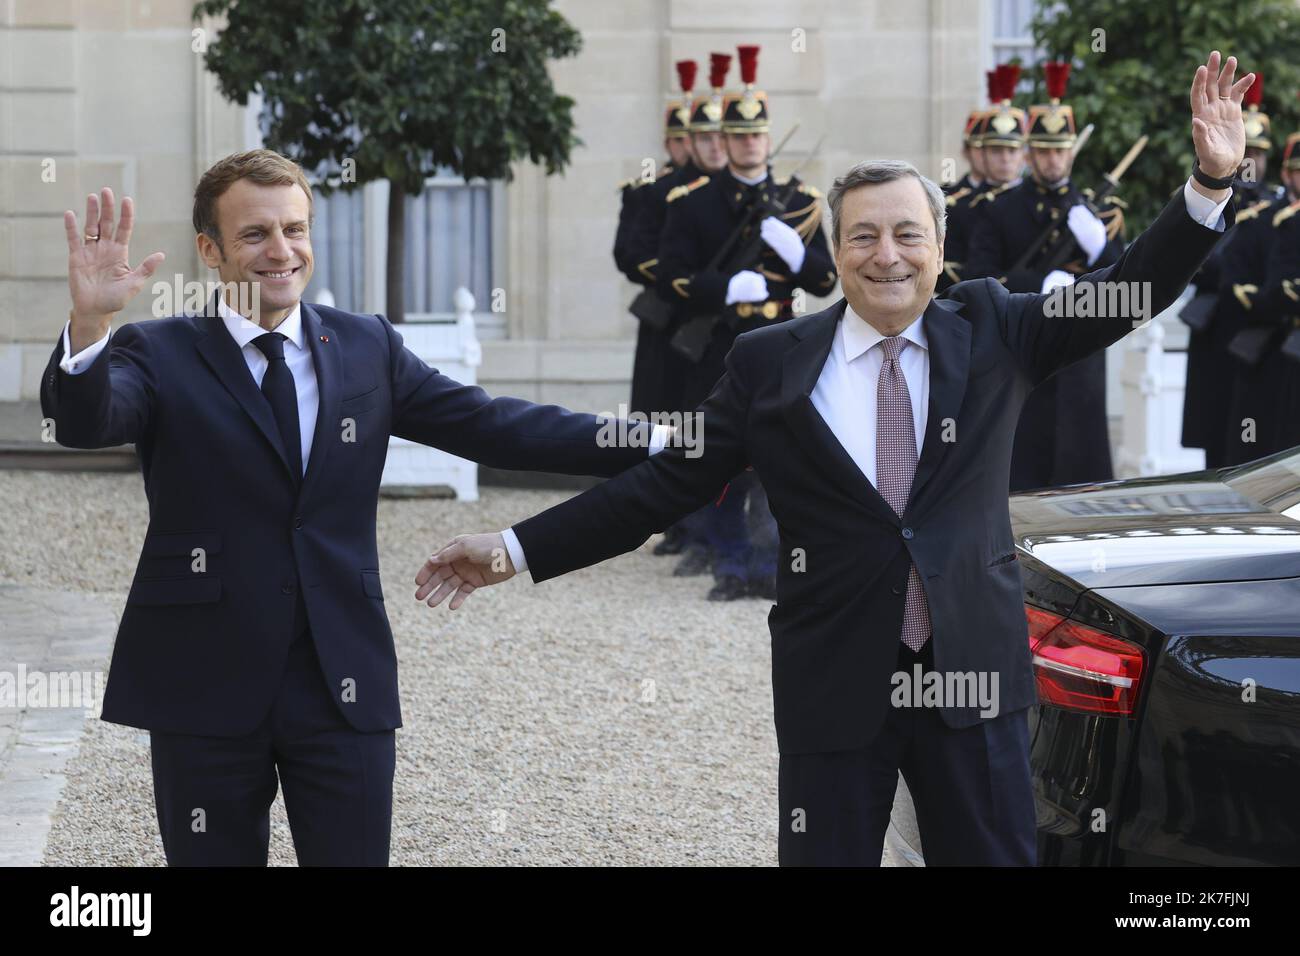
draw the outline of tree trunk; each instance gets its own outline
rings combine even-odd
[[[401,183],[390,180],[387,225],[386,296],[387,318],[396,324],[404,322],[404,281],[405,201],[407,194]]]

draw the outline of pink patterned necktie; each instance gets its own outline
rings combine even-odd
[[[879,375],[877,391],[876,465],[878,492],[900,517],[906,507],[917,463],[917,454],[913,413],[909,391],[898,360],[908,341],[900,336],[885,337],[879,344],[884,351],[884,361]],[[912,651],[919,651],[931,634],[931,623],[927,603],[915,564],[910,567],[907,585],[901,639]]]

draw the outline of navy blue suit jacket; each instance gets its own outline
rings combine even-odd
[[[319,384],[319,411],[307,470],[299,485],[294,480],[268,403],[256,385],[237,344],[216,316],[182,316],[121,326],[91,367],[74,376],[61,371],[62,345],[56,347],[41,385],[43,413],[54,419],[58,443],[81,449],[136,443],[149,504],[149,526],[116,640],[103,708],[105,720],[165,732],[234,737],[251,732],[268,713],[282,675],[301,597],[327,682],[352,726],[364,732],[400,727],[396,657],[378,570],[376,523],[378,488],[391,434],[497,468],[611,476],[647,458],[646,447],[599,447],[597,417],[510,398],[495,398],[443,376],[409,351],[387,319],[303,303],[302,317]]]
[[[777,602],[769,614],[776,732],[783,755],[860,749],[873,739],[889,713],[909,569],[915,563],[924,585],[932,622],[934,668],[940,672],[998,675],[1001,713],[1011,713],[1037,702],[1016,550],[1013,542],[1007,494],[1013,435],[1027,394],[1047,377],[1116,341],[1134,328],[1129,316],[1052,316],[1043,295],[1009,292],[992,278],[960,282],[923,312],[931,359],[927,428],[906,507],[900,518],[864,475],[817,411],[810,398],[826,361],[846,304],[741,335],[727,357],[727,372],[701,407],[702,452],[695,458],[674,447],[616,478],[514,526],[533,578],[537,583],[636,548],[650,535],[712,500],[729,480],[751,464],[762,481],[779,530]],[[1148,283],[1152,315],[1174,301],[1222,235],[1190,219],[1181,190],[1115,264],[1078,279],[1078,290],[1090,282]],[[978,707],[945,706],[940,713],[950,728],[972,727],[982,719]]]

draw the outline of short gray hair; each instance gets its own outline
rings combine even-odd
[[[938,185],[920,173],[912,164],[899,160],[871,160],[858,163],[846,173],[836,179],[828,197],[832,216],[833,246],[837,251],[840,244],[841,213],[843,198],[846,193],[861,186],[889,182],[908,176],[917,179],[923,187],[936,227],[936,237],[939,244],[943,242],[946,230],[946,198]]]

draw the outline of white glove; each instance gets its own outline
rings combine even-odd
[[[1044,279],[1040,292],[1045,294],[1058,287],[1069,286],[1073,285],[1075,281],[1075,276],[1062,270],[1053,270]]]
[[[773,216],[769,216],[761,222],[760,231],[762,240],[784,261],[793,273],[798,273],[802,268],[806,253],[806,246],[796,230]]]
[[[1106,227],[1090,209],[1081,203],[1069,209],[1067,224],[1081,248],[1087,256],[1087,264],[1092,265],[1100,255],[1107,242]]]
[[[768,299],[768,289],[766,280],[761,274],[748,270],[736,273],[729,279],[725,304],[729,305],[739,302],[760,302]]]

